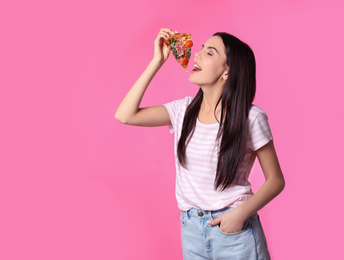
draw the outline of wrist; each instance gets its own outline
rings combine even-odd
[[[150,64],[156,67],[161,67],[163,64],[163,62],[154,58],[150,61]]]
[[[242,204],[238,206],[233,210],[236,210],[241,217],[245,219],[249,218],[250,217],[246,209],[245,210],[245,206]]]

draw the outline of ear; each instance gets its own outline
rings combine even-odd
[[[222,77],[224,80],[227,80],[229,72],[228,74],[228,71],[224,73]]]
[[[227,80],[229,72],[229,68],[227,64],[226,65],[226,70],[223,75],[222,78],[225,80]]]

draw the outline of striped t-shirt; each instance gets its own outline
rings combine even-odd
[[[216,137],[219,127],[219,123],[209,124],[204,124],[197,119],[196,124],[195,131],[186,149],[186,153],[188,164],[188,170],[180,165],[177,155],[177,146],[181,133],[183,120],[187,106],[191,103],[193,97],[187,96],[183,99],[175,100],[171,102],[164,104],[169,114],[171,123],[169,130],[171,134],[175,133],[174,140],[174,149],[176,172],[176,186],[175,193],[179,210],[187,210],[193,207],[205,210],[218,210],[228,206],[236,207],[244,202],[254,194],[251,189],[251,185],[248,179],[250,172],[256,157],[255,151],[269,142],[272,138],[272,134],[268,122],[267,114],[259,107],[253,104],[249,112],[249,135],[246,153],[244,159],[240,165],[235,179],[229,188],[223,191],[214,190],[214,182],[216,174],[218,145],[215,144]]]

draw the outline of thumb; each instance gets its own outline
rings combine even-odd
[[[220,223],[221,221],[221,217],[220,217],[216,218],[217,219],[207,221],[208,224],[211,225],[216,225]]]

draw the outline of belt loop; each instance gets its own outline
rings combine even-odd
[[[187,211],[186,209],[185,214],[189,221],[190,217],[189,213],[190,209],[188,210]]]

